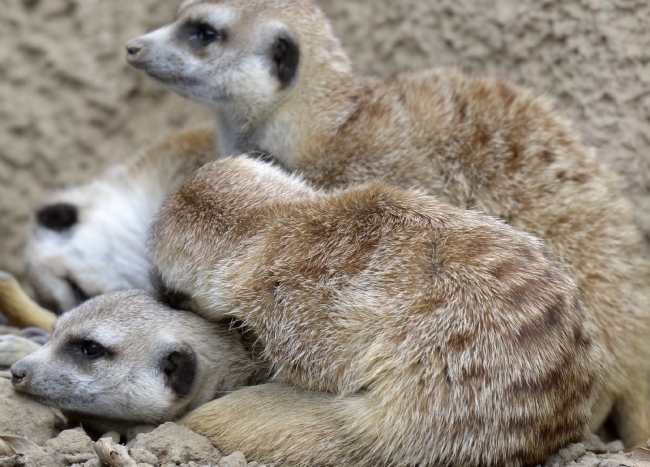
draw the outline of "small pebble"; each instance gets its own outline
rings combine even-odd
[[[247,467],[247,462],[245,457],[243,453],[238,451],[236,451],[231,454],[222,458],[218,463],[218,467]]]
[[[121,437],[119,433],[115,431],[110,431],[100,436],[100,440],[102,438],[111,438],[115,443],[119,444],[121,439]]]
[[[147,464],[158,465],[159,461],[158,457],[149,451],[145,449],[139,448],[130,448],[129,452],[134,461],[139,464]]]
[[[128,444],[136,439],[139,434],[148,433],[153,431],[158,427],[151,425],[137,425],[126,430],[125,436]]]

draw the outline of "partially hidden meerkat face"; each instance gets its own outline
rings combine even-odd
[[[151,289],[147,273],[148,265],[145,248],[145,242],[148,225],[164,198],[164,194],[157,196],[145,187],[130,190],[119,179],[127,176],[122,167],[116,167],[114,177],[96,180],[88,184],[63,191],[55,195],[43,206],[36,211],[25,249],[27,276],[40,302],[57,312],[69,310],[91,297],[107,292],[132,288]]]
[[[127,45],[127,60],[134,66],[146,72],[155,80],[187,97],[209,105],[225,106],[233,102],[246,102],[250,104],[248,111],[252,118],[269,109],[298,78],[301,59],[299,40],[286,21],[288,15],[284,8],[293,9],[288,2],[278,2],[271,12],[266,4],[263,15],[257,2],[240,2],[187,0],[180,5],[174,22],[157,30],[131,40]]]
[[[75,414],[85,414],[99,419],[148,423],[157,423],[178,418],[189,410],[241,386],[254,383],[259,368],[252,360],[237,331],[229,331],[227,327],[207,322],[191,312],[173,309],[158,300],[154,294],[144,291],[133,290],[110,293],[94,298],[61,316],[49,342],[36,352],[13,365],[13,386],[42,402]]]

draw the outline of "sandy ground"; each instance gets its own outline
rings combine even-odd
[[[0,400],[4,401],[0,408],[0,435],[12,434],[26,437],[44,449],[24,455],[3,456],[0,450],[0,467],[65,467],[69,466],[100,467],[100,462],[95,452],[93,440],[84,432],[83,428],[66,429],[64,418],[58,411],[38,403],[26,396],[13,390],[10,381],[0,377]],[[214,466],[221,467],[253,467],[261,465],[239,452],[224,456],[204,437],[173,423],[167,423],[158,427],[138,426],[131,429],[122,437],[114,432],[105,433],[99,437],[113,437],[114,441],[125,443],[133,459],[138,463],[138,467],[177,465],[184,467]],[[550,467],[580,466],[591,467],[611,467],[628,464],[633,466],[632,454],[622,452],[623,446],[619,440],[605,444],[593,435],[583,443],[569,445],[547,460],[546,465]]]

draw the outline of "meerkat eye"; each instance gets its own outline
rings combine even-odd
[[[84,341],[81,346],[80,351],[87,356],[92,359],[98,358],[104,356],[107,352],[105,348],[101,345],[94,341]]]
[[[196,34],[198,39],[203,43],[207,45],[208,44],[214,41],[218,38],[218,34],[216,30],[210,26],[202,23],[197,26],[197,30]]]
[[[189,42],[192,47],[197,48],[203,48],[218,40],[225,40],[225,34],[223,31],[219,31],[213,27],[206,23],[189,23],[182,28],[180,32],[181,36],[184,36]]]

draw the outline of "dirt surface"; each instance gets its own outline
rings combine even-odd
[[[248,462],[242,452],[235,452],[227,456],[222,456],[220,452],[212,446],[206,438],[174,423],[165,423],[150,433],[138,434],[135,438],[127,440],[128,455],[137,463],[138,467],[157,466],[206,467],[210,466],[221,467],[273,467],[253,462]],[[81,427],[61,432],[58,436],[47,441],[42,448],[35,448],[20,455],[8,456],[0,456],[0,467],[65,467],[69,466],[82,467],[98,467],[102,465],[95,447],[95,441],[88,436]],[[108,434],[102,437],[112,437]]]
[[[63,421],[59,413],[52,409],[36,402],[27,396],[14,390],[9,380],[0,377],[0,434],[9,434],[27,437],[36,444],[42,445],[49,439],[57,435]]]
[[[0,452],[0,467],[102,467],[95,449],[94,441],[81,428],[69,429],[58,433],[50,421],[53,411],[17,393],[11,394],[13,390],[7,380],[0,379],[0,400],[10,401],[10,409],[7,405],[0,406],[0,434],[14,434],[25,436],[43,447],[21,455],[3,456]],[[206,467],[270,467],[245,458],[241,451],[224,456],[204,437],[173,423],[166,423],[154,429],[143,427],[130,430],[122,437],[114,432],[103,434],[99,438],[112,438],[116,443],[122,441],[128,449],[128,454],[140,467],[155,466]],[[623,453],[620,441],[604,444],[594,435],[584,442],[567,446],[548,459],[545,466],[554,467],[583,466],[588,467],[612,467],[628,463],[635,459],[633,454]],[[6,424],[9,418],[20,420],[19,424]]]
[[[596,147],[600,158],[624,175],[627,190],[636,204],[638,218],[646,233],[650,232],[650,5],[646,0],[584,0],[569,2],[558,0],[320,0],[360,71],[386,76],[403,69],[430,66],[458,66],[475,73],[495,73],[555,98],[558,108],[573,119],[588,144]],[[126,40],[171,20],[178,1],[137,0],[0,0],[0,239],[0,267],[22,277],[21,251],[27,222],[31,213],[54,188],[81,182],[113,162],[130,155],[173,130],[211,119],[204,109],[158,87],[125,63],[123,50]]]

